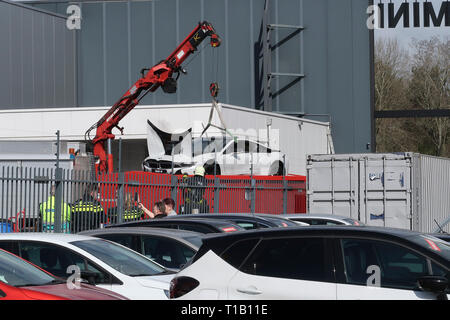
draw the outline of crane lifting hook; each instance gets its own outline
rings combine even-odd
[[[216,98],[218,94],[219,90],[219,86],[217,82],[213,82],[215,83],[211,83],[209,88],[211,96],[214,98]]]

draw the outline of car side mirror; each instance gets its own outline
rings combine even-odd
[[[97,275],[98,274],[92,271],[81,271],[81,275],[80,273],[82,279],[87,281],[90,285],[96,285],[96,280],[95,282]]]
[[[424,291],[435,293],[438,295],[438,299],[441,300],[447,300],[447,296],[445,292],[449,286],[449,281],[447,278],[439,276],[424,276],[418,279],[418,281],[419,287]]]
[[[5,298],[7,295],[4,291],[0,289],[0,298]]]

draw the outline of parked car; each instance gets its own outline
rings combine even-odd
[[[173,167],[175,174],[185,174],[192,175],[197,166],[204,166],[207,175],[213,175],[214,171],[218,175],[239,175],[243,174],[247,175],[251,175],[251,165],[253,162],[253,175],[283,175],[283,170],[288,171],[288,161],[285,155],[281,152],[267,147],[260,143],[244,138],[236,141],[228,137],[209,138],[205,137],[193,138],[192,143],[191,154],[182,153],[183,147],[175,148],[172,155],[172,147],[166,147],[165,149],[156,134],[155,136],[155,145],[150,150],[155,150],[143,162],[142,166],[144,171],[163,173],[170,173]]]
[[[287,214],[282,216],[293,221],[302,222],[311,225],[347,225],[360,226],[365,225],[361,221],[347,217],[343,216],[328,214]]]
[[[430,234],[430,235],[445,241],[448,242],[450,242],[450,234],[446,233],[432,233],[434,234]]]
[[[129,227],[127,228],[117,228],[99,229],[80,232],[79,234],[101,238],[116,242],[129,248],[151,259],[167,268],[175,269],[179,269],[189,261],[198,250],[202,243],[202,234],[195,232],[183,230],[179,230],[160,228]]]
[[[119,244],[107,240],[80,235],[45,233],[11,233],[9,234],[0,234],[0,248],[11,252],[51,273],[56,276],[65,279],[69,278],[72,274],[68,273],[68,268],[72,266],[79,267],[81,278],[98,287],[113,291],[130,299],[167,299],[170,280],[172,279],[174,273],[144,256]]]
[[[202,246],[192,260],[176,276],[171,282],[170,294],[172,299],[236,299],[240,300],[249,299],[265,300],[286,299],[368,300],[383,299],[444,299],[450,296],[449,286],[450,272],[450,247],[448,243],[436,238],[423,234],[406,230],[371,227],[333,226],[310,226],[304,227],[259,229],[224,235],[209,235],[204,238]]]
[[[0,300],[125,300],[126,298],[113,292],[83,283],[79,284],[78,288],[70,290],[67,284],[63,279],[58,278],[25,260],[15,255],[4,250],[0,249]]]
[[[175,217],[185,219],[196,219],[201,218],[212,219],[216,219],[224,221],[226,220],[238,225],[246,230],[261,228],[279,227],[298,226],[296,223],[288,219],[278,216],[266,214],[255,214],[255,215],[248,213],[244,214],[240,213],[226,213],[224,214],[187,214],[179,216],[171,216],[166,219],[174,219]]]
[[[129,222],[111,225],[107,225],[106,228],[129,227],[152,227],[176,229],[193,231],[204,234],[211,233],[226,233],[245,230],[245,229],[229,221],[225,221],[216,219],[210,219],[198,217],[199,218],[183,218],[184,214],[180,216],[168,217],[160,219],[151,219]]]

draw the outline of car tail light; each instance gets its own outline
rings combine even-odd
[[[170,285],[170,298],[172,299],[180,297],[188,293],[194,289],[200,284],[197,280],[190,277],[180,276],[182,277],[177,277],[172,279]]]
[[[225,227],[221,229],[225,232],[234,232],[238,230],[234,227]]]

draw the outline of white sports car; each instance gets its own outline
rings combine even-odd
[[[192,174],[197,166],[204,166],[207,175],[248,175],[252,173],[255,175],[283,175],[283,169],[287,174],[288,163],[287,159],[280,151],[276,151],[266,147],[259,143],[246,139],[237,139],[237,141],[228,137],[210,138],[201,137],[192,139],[192,156],[188,156],[183,150],[183,142],[175,146],[172,153],[172,148],[165,148],[164,153],[147,157],[143,163],[143,170],[148,172],[171,173],[173,168],[173,172],[177,174]]]
[[[176,134],[163,131],[148,120],[148,144],[149,156],[142,162],[143,171],[163,173],[171,173],[192,175],[197,166],[204,166],[206,175],[251,175],[282,175],[288,173],[288,161],[286,156],[280,152],[267,147],[260,143],[244,138],[233,138],[229,136],[203,137],[192,138],[192,129]]]

